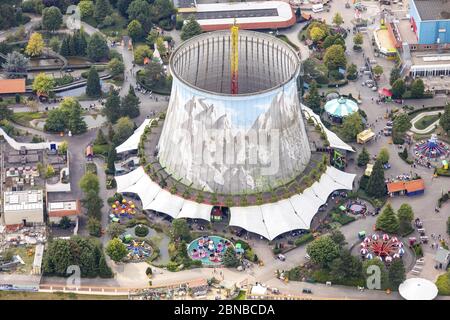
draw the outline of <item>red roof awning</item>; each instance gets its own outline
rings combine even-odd
[[[378,90],[378,92],[379,94],[387,97],[391,97],[392,96],[392,92],[388,89],[386,88],[382,88]]]

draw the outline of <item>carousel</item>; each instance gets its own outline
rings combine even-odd
[[[418,161],[431,161],[444,160],[449,157],[450,151],[449,146],[443,142],[438,140],[436,134],[432,134],[430,138],[426,141],[421,141],[415,144],[414,151],[415,156]]]
[[[378,234],[374,234],[370,237],[366,237],[360,245],[360,254],[362,259],[365,260],[365,259],[369,260],[377,258],[382,261],[386,263],[391,263],[393,259],[397,259],[402,258],[405,253],[405,249],[403,247],[403,243],[396,237],[391,237],[387,234],[380,235]]]
[[[356,102],[350,99],[343,97],[342,97],[328,101],[325,105],[324,108],[329,117],[334,121],[340,123],[344,117],[348,116],[358,111],[358,107]]]
[[[130,200],[128,201],[124,198],[120,203],[117,199],[111,206],[111,210],[113,215],[117,218],[122,218],[126,217],[131,219],[132,218],[133,218],[136,213],[136,210],[134,202]]]
[[[228,240],[224,238],[217,236],[203,236],[191,242],[188,246],[188,253],[191,259],[196,260],[200,260],[203,265],[222,265],[223,261],[223,257],[228,247],[233,248],[236,253],[239,253],[238,250],[242,249],[240,246],[235,248],[233,244]]]

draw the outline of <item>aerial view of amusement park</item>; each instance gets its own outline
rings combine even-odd
[[[450,30],[450,1],[436,0],[2,0],[0,10],[0,300],[118,300],[223,301],[246,300],[246,304],[280,300],[370,300],[450,300]]]

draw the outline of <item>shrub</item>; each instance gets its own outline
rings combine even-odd
[[[314,238],[312,234],[313,233],[308,233],[301,236],[294,241],[294,245],[297,247],[301,245],[305,244],[313,240]]]
[[[144,237],[148,235],[149,231],[148,227],[147,227],[143,225],[139,225],[135,227],[135,232],[136,236],[140,237]]]
[[[147,276],[152,275],[152,268],[151,267],[147,267],[146,272],[145,272]]]
[[[438,287],[438,291],[439,295],[450,295],[450,272],[446,272],[448,273],[439,276],[436,282],[436,286]]]

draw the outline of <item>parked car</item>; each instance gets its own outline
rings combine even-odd
[[[278,254],[277,258],[281,261],[285,261],[286,259],[286,257],[282,254]]]
[[[307,294],[312,294],[312,290],[308,288],[304,288],[302,291],[302,293]]]

